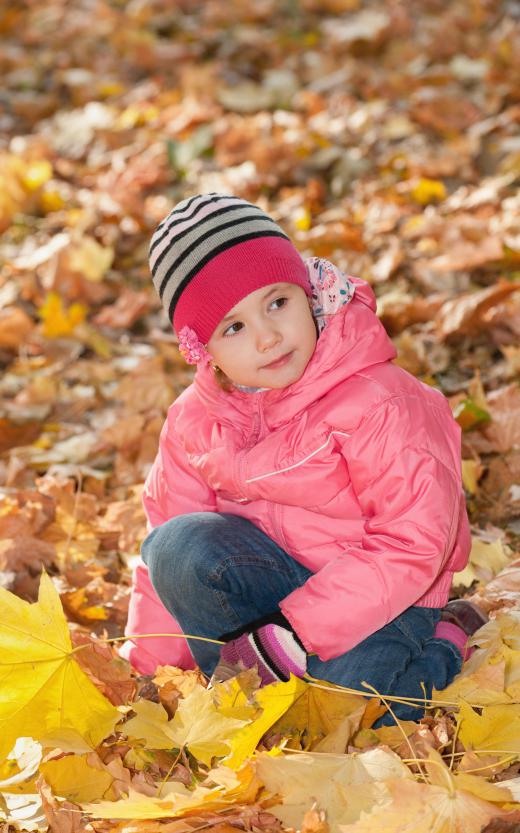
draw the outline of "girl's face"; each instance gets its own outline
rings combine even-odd
[[[297,381],[303,373],[315,349],[317,334],[307,295],[301,287],[294,284],[281,282],[260,288],[242,299],[218,324],[207,345],[207,349],[220,369],[236,384],[254,387],[283,388]]]

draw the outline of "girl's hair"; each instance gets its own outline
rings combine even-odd
[[[226,392],[230,392],[233,388],[233,384],[230,379],[226,375],[218,366],[213,366],[214,374],[217,384]]]

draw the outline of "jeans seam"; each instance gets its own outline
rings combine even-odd
[[[285,576],[289,578],[296,576],[294,571],[283,567],[275,561],[268,560],[260,556],[248,555],[234,555],[220,562],[208,575],[210,582],[220,581],[224,573],[231,568],[242,567],[261,567]]]
[[[233,618],[235,628],[239,627],[243,624],[233,609],[229,604],[227,600],[227,594],[223,593],[217,589],[213,592],[215,592],[224,617]],[[230,628],[231,631],[234,628]]]

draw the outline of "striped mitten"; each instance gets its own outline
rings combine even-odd
[[[278,681],[287,681],[291,674],[301,678],[306,673],[306,652],[299,638],[281,612],[262,619],[263,624],[253,623],[236,636],[236,632],[220,638],[230,640],[221,648],[221,662],[231,666],[242,666],[246,669],[256,667],[263,686]]]

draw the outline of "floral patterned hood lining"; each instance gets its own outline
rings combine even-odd
[[[336,313],[340,308],[351,301],[354,295],[355,288],[353,282],[337,267],[326,259],[316,257],[306,258],[305,263],[312,290],[312,312],[317,322],[319,333],[323,331],[330,317]]]

